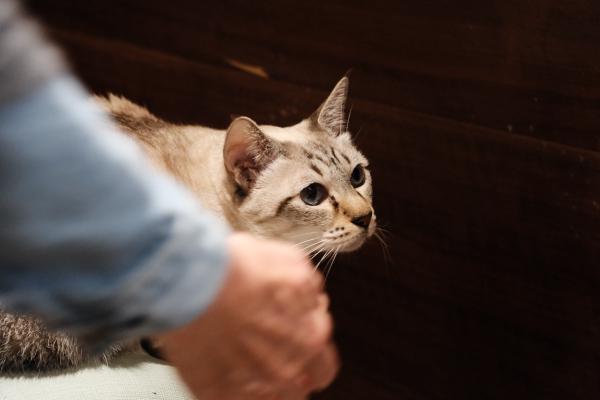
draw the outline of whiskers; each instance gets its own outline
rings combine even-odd
[[[312,237],[293,244],[298,247],[306,253],[309,254],[313,253],[316,251],[320,251],[325,244],[326,241],[320,237],[314,238],[316,237]],[[314,235],[313,233],[309,235]]]
[[[316,264],[315,269],[316,271],[323,264],[323,270],[325,274],[325,280],[326,282],[333,268],[334,263],[337,256],[339,252],[340,246],[333,248],[329,248],[320,259],[318,263]]]
[[[380,246],[382,250],[384,261],[385,264],[388,265],[392,262],[392,258],[388,243],[387,242],[387,236],[389,235],[389,231],[381,227],[377,227],[374,233],[375,238],[377,239]]]
[[[330,243],[327,239],[319,238],[310,238],[294,244],[297,246],[309,255],[311,260],[318,260],[315,265],[315,270],[318,270],[322,265],[326,281],[333,268],[334,263],[341,247],[341,245],[336,246],[335,248],[329,247]]]
[[[339,250],[341,246],[337,246],[330,260],[326,269],[325,278],[325,280],[326,282],[333,268],[334,263],[337,256],[339,252]]]

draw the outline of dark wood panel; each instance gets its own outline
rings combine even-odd
[[[312,112],[341,73],[353,62],[351,127],[372,165],[378,218],[389,230],[390,260],[374,241],[354,257],[342,257],[328,281],[344,365],[340,379],[318,399],[591,399],[600,396],[600,180],[598,76],[596,43],[600,43],[600,7],[594,2],[527,1],[392,2],[260,3],[225,2],[217,4],[177,1],[166,7],[160,2],[78,2],[63,0],[33,5],[51,22],[53,35],[64,45],[76,68],[92,90],[123,93],[168,119],[224,127],[232,114],[247,114],[262,123],[292,123]],[[261,66],[271,75],[267,80],[228,66],[225,57]]]
[[[178,0],[169,2],[169,7],[158,1],[140,3],[132,0],[117,2],[64,0],[57,2],[31,2],[52,25],[78,31],[131,42],[191,59],[223,66],[228,58],[263,67],[273,79],[296,83],[325,90],[349,67],[362,72],[362,78],[354,87],[355,96],[408,109],[590,149],[598,149],[596,131],[600,123],[598,113],[600,86],[597,17],[600,13],[600,3],[588,1],[569,2],[568,6],[558,1],[541,0],[524,2],[498,0],[494,1],[452,3],[444,1],[379,2],[254,2],[232,1],[207,3]]]

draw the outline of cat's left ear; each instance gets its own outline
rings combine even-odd
[[[280,147],[277,143],[270,139],[263,133],[255,122],[246,117],[239,117],[232,121],[227,131],[223,152],[225,168],[245,194],[253,187],[260,172],[271,162],[278,156],[281,151]]]
[[[328,97],[314,113],[310,118],[311,123],[325,130],[329,133],[336,136],[342,133],[345,129],[346,120],[345,119],[345,107],[348,94],[349,80],[347,76],[344,76],[337,84]]]

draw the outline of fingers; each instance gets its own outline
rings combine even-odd
[[[333,381],[339,370],[339,358],[335,346],[330,342],[323,351],[309,361],[305,370],[306,376],[303,388],[309,392],[321,390],[328,386]]]
[[[329,308],[330,302],[328,294],[322,293],[318,295],[318,307],[323,310],[327,311]]]
[[[314,266],[306,254],[294,246],[285,243],[275,242],[269,242],[270,246],[269,258],[277,264],[278,272],[284,275],[295,284],[307,291],[320,292],[324,289],[324,280],[321,274],[316,272]]]
[[[317,292],[293,286],[285,285],[277,285],[273,289],[272,300],[271,298],[272,305],[278,308],[279,314],[296,318],[301,318],[310,312],[316,309],[327,309],[329,304],[329,300],[327,295],[321,291]]]
[[[285,400],[304,399],[312,392],[323,390],[333,382],[339,370],[340,365],[337,350],[333,344],[329,343],[324,350],[309,360],[301,374],[293,382],[287,382],[286,389],[280,390],[281,396],[280,398]]]
[[[307,393],[324,389],[333,381],[339,370],[339,357],[335,346],[332,342],[333,326],[333,321],[331,315],[328,311],[329,305],[329,297],[322,293],[318,298],[319,305],[315,319],[315,343],[319,351],[307,361],[304,371],[302,386]]]
[[[322,275],[314,270],[310,267],[301,266],[298,268],[289,268],[289,266],[282,265],[277,272],[278,277],[272,281],[274,291],[273,296],[274,303],[278,305],[283,314],[293,315],[300,317],[308,312],[319,307],[322,301],[329,302],[324,293],[324,283]]]
[[[306,312],[299,319],[290,321],[288,326],[294,326],[285,339],[287,343],[287,349],[282,354],[284,363],[291,366],[296,372],[293,376],[297,376],[298,373],[308,361],[324,349],[331,339],[333,330],[333,320],[331,314],[327,311],[328,301],[328,297],[324,294],[315,298],[316,307]]]
[[[284,271],[291,284],[295,285],[300,290],[307,294],[311,293],[315,294],[324,291],[324,280],[322,275],[314,270],[314,268],[307,258],[306,260],[298,263],[296,268],[291,269],[287,271]]]
[[[246,396],[264,399],[304,400],[311,391],[322,389],[333,380],[339,367],[337,352],[332,343],[333,320],[328,310],[329,298],[324,292],[324,281],[322,275],[316,272],[307,257],[295,247],[275,241],[264,241],[237,234],[230,242],[232,254],[231,260],[232,270],[237,272],[221,298],[223,306],[211,314],[217,322],[221,321],[231,343],[227,348],[231,350],[230,365],[249,374],[245,379],[246,385],[230,385],[221,390],[241,390]],[[235,377],[229,377],[226,381],[241,381]]]
[[[287,390],[282,390],[278,395],[273,397],[272,399],[275,400],[307,400],[307,396],[305,392],[303,390],[293,389],[285,389]]]
[[[301,342],[305,343],[308,352],[317,353],[330,341],[333,331],[333,320],[331,315],[325,307],[326,307],[328,303],[327,296],[323,294],[319,299],[318,307],[309,314],[304,324],[304,330],[299,331],[305,336],[300,338]]]
[[[331,342],[333,329],[333,319],[326,309],[328,303],[326,296],[322,296],[319,308],[313,311],[302,325],[305,329],[300,329],[293,342],[298,343],[293,352],[288,352],[282,366],[288,366],[288,377],[293,377],[293,384],[302,390],[304,394],[310,393],[306,389],[319,389],[332,381],[336,374],[338,367],[337,354]]]
[[[328,303],[327,296],[323,294],[317,299],[318,307],[309,312],[299,319],[291,318],[284,320],[277,318],[265,316],[260,322],[261,329],[255,331],[246,331],[240,338],[243,344],[244,351],[252,361],[254,365],[254,370],[271,381],[282,386],[304,388],[308,384],[302,379],[308,377],[311,385],[322,386],[322,379],[328,380],[335,376],[336,356],[330,345],[333,328],[333,320],[326,308]],[[306,371],[308,365],[320,374],[324,374],[324,378],[313,378]],[[318,358],[325,364],[313,366],[314,359],[324,352],[328,353],[326,357]]]
[[[308,399],[308,395],[313,392],[323,390],[332,383],[339,370],[339,359],[337,351],[335,347],[332,343],[328,343],[324,350],[309,360],[301,374],[293,382],[289,382],[280,383],[280,388],[277,395],[269,396],[268,399],[279,400],[303,400]]]

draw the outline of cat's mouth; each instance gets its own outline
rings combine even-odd
[[[325,248],[335,253],[342,252],[346,253],[354,251],[360,248],[366,241],[369,238],[375,233],[376,225],[373,221],[366,230],[361,230],[358,232],[348,232],[339,234],[335,237],[325,237]]]
[[[337,252],[351,252],[356,250],[360,248],[364,244],[368,237],[368,235],[365,231],[361,233],[357,234],[352,237],[348,238],[338,241],[330,243],[328,247]]]

